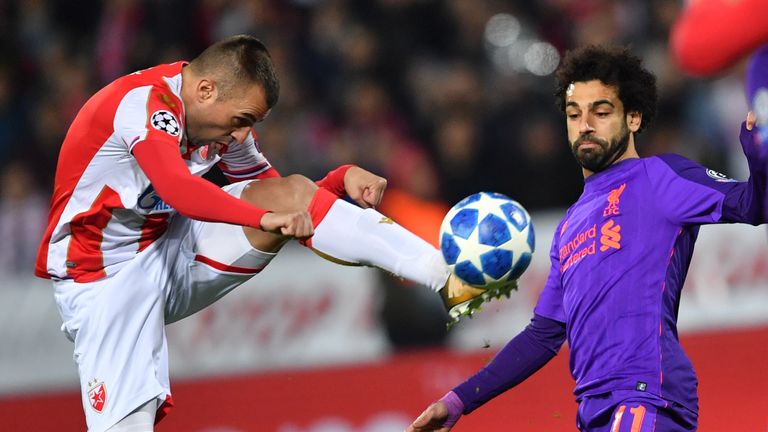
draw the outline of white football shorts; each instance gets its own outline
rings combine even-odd
[[[158,419],[172,406],[169,379],[167,341],[164,326],[190,315],[213,303],[266,267],[275,254],[262,252],[252,248],[240,226],[227,224],[195,221],[177,214],[171,220],[165,234],[141,252],[114,275],[92,283],[77,283],[68,280],[54,282],[56,303],[63,320],[62,331],[74,344],[74,359],[78,365],[83,405],[89,432],[104,432],[134,410],[152,399],[158,399]],[[224,190],[238,198],[250,180],[225,186]]]

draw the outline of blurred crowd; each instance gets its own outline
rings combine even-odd
[[[120,75],[160,63],[192,58],[213,41],[235,34],[250,33],[262,39],[270,49],[281,79],[280,101],[268,119],[257,127],[263,151],[282,174],[301,173],[316,179],[342,163],[356,163],[388,178],[391,189],[419,202],[448,206],[474,191],[491,190],[510,195],[532,211],[566,207],[580,195],[582,176],[567,147],[563,117],[554,107],[552,74],[565,50],[584,43],[629,43],[659,77],[661,100],[656,124],[638,139],[641,156],[676,151],[738,178],[741,174],[737,128],[746,111],[739,68],[709,81],[694,80],[680,75],[668,55],[667,33],[683,2],[664,0],[143,0],[0,0],[0,200],[0,272],[30,274],[46,213],[58,149],[73,117],[91,94]]]

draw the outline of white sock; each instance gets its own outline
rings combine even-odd
[[[311,240],[312,248],[323,254],[339,260],[378,267],[396,275],[426,286],[436,291],[444,286],[450,273],[439,250],[377,211],[372,209],[363,209],[342,200],[336,200],[320,223],[316,226],[314,235]]]
[[[158,405],[157,403],[157,399],[152,399],[125,417],[106,431],[109,432],[153,432],[155,417]]]

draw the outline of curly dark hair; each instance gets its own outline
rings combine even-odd
[[[618,91],[618,97],[623,102],[625,112],[640,112],[642,116],[642,122],[638,133],[653,123],[657,107],[657,96],[656,79],[653,74],[643,67],[641,59],[631,53],[627,47],[617,46],[604,46],[591,45],[568,51],[556,73],[555,82],[555,90],[556,104],[561,112],[565,112],[565,96],[567,88],[571,83],[598,80],[607,85],[616,87]]]

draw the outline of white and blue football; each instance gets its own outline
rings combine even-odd
[[[502,194],[489,192],[480,192],[465,198],[450,209],[443,220],[440,232],[440,246],[442,254],[448,266],[455,275],[468,284],[480,288],[488,289],[505,284],[518,279],[529,265],[535,248],[535,233],[529,214],[521,204]]]

